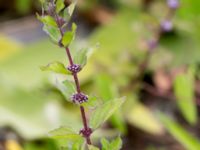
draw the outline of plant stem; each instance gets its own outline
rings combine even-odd
[[[83,106],[80,106],[80,110],[83,123],[84,127],[84,130],[86,131],[90,130],[89,129],[87,122],[85,110]],[[76,87],[77,93],[81,93],[80,84],[79,82],[77,73],[73,73],[72,76],[73,76]],[[64,33],[61,26],[59,19],[59,17],[56,13],[55,11],[54,16],[55,16],[55,20],[59,29],[61,35],[61,39],[63,38],[64,34]],[[70,51],[71,50],[67,47],[65,48],[68,59],[70,65],[74,65],[74,64]],[[85,134],[84,136],[86,141],[88,145],[92,145],[91,144],[90,134]],[[84,134],[84,133],[85,132],[81,133]]]
[[[89,128],[88,127],[86,116],[85,110],[83,106],[80,106],[81,115],[84,127],[84,129],[86,132]],[[79,82],[78,78],[77,73],[74,73],[73,76],[76,86],[77,92],[80,93],[81,93],[80,85]],[[69,48],[66,48],[66,51],[70,65],[71,65],[75,64],[73,62],[73,58],[72,60],[71,54]],[[87,144],[91,145],[91,143],[90,136],[84,135],[84,136],[86,140]]]

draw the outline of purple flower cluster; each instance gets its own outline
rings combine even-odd
[[[161,29],[165,32],[170,32],[173,28],[173,23],[169,20],[165,20],[161,22]]]
[[[72,101],[77,104],[81,104],[88,101],[88,96],[82,93],[76,93],[77,94],[73,94],[71,97]]]
[[[79,73],[77,72],[81,71],[81,66],[77,64],[74,64],[67,67],[67,68],[70,72],[75,73]]]
[[[179,0],[167,0],[168,7],[172,9],[177,9],[179,6]]]
[[[80,134],[81,134],[85,137],[89,137],[92,133],[92,129],[90,128],[86,129],[84,129],[80,130]]]

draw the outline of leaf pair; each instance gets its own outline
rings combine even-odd
[[[120,137],[117,137],[117,138],[110,142],[104,138],[101,140],[102,150],[120,150],[122,147],[122,141]],[[89,150],[101,150],[99,148],[91,145],[87,146],[89,147]]]

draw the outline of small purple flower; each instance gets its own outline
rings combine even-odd
[[[86,129],[82,129],[80,130],[80,134],[81,134],[85,137],[89,137],[92,133],[92,129],[90,128]]]
[[[165,20],[161,22],[161,27],[164,32],[169,32],[173,29],[173,25],[171,21],[167,20]]]
[[[75,73],[79,73],[77,72],[81,71],[81,66],[77,64],[74,64],[67,67],[67,68],[70,72]]]
[[[150,51],[154,50],[157,46],[158,45],[158,41],[156,39],[152,39],[154,40],[150,40],[148,43],[148,46]]]
[[[179,6],[179,0],[167,0],[168,7],[170,7],[172,9],[177,9]]]
[[[73,95],[72,94],[71,98],[73,102],[77,104],[81,104],[88,101],[88,96],[82,93],[77,93]]]
[[[59,24],[61,27],[66,24],[65,20],[61,17],[58,17],[58,20],[57,20]]]
[[[55,4],[49,3],[48,10],[47,11],[50,16],[54,16],[55,8],[56,7]]]

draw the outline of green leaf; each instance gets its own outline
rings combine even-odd
[[[53,27],[57,27],[57,24],[54,18],[48,15],[42,16],[41,16],[38,14],[36,14],[38,20],[39,20],[45,25],[52,26]]]
[[[195,73],[194,68],[192,67],[184,74],[180,74],[176,76],[174,83],[174,87],[175,95],[177,99],[177,104],[180,110],[184,117],[189,123],[194,124],[197,122],[197,112],[196,108],[194,87],[195,77],[194,79]]]
[[[187,149],[190,150],[199,150],[200,148],[200,146],[199,139],[198,139],[193,136],[178,124],[168,117],[163,114],[160,114],[160,118],[163,123],[163,124],[170,133]]]
[[[52,27],[45,25],[44,25],[43,29],[50,37],[53,41],[53,42],[57,42],[55,43],[59,42],[59,41],[61,38],[60,32],[58,28]]]
[[[73,40],[74,40],[75,36],[75,34],[77,27],[75,23],[73,23],[72,26],[72,31],[65,32],[65,33],[62,39],[62,44],[66,47],[68,47]]]
[[[63,0],[57,0],[56,5],[56,12],[58,13],[65,7],[64,2]]]
[[[63,139],[78,140],[82,139],[82,136],[71,128],[69,127],[64,126],[66,127],[61,127],[52,131],[50,131],[48,135],[53,138],[59,139],[59,138]]]
[[[75,93],[76,91],[74,82],[68,80],[64,80],[66,81],[60,83],[59,80],[56,85],[57,87],[65,97],[67,99],[65,100],[71,101],[71,95]]]
[[[124,103],[125,99],[125,97],[122,97],[122,98],[111,100],[106,102],[101,106],[98,107],[92,114],[90,120],[90,126],[94,129],[98,128],[101,124],[102,124],[118,109],[119,109],[120,106]]]
[[[120,137],[118,137],[112,141],[110,147],[110,149],[115,150],[120,150],[122,147],[122,141]]]
[[[73,1],[67,9],[70,17],[71,17],[74,11],[76,5],[76,1],[74,1],[74,3]]]
[[[99,148],[92,145],[88,145],[89,150],[101,150]]]
[[[86,65],[87,61],[87,57],[88,49],[82,49],[77,52],[76,53],[73,59],[75,64],[77,64],[81,65],[82,68]]]
[[[103,73],[99,74],[98,74],[95,79],[96,86],[98,90],[98,92],[101,97],[104,101],[107,101],[114,98],[114,97],[118,97],[117,87],[115,83],[115,82],[112,77],[107,74]],[[110,121],[114,127],[115,127],[121,131],[123,133],[127,132],[126,131],[126,127],[124,119],[120,110],[118,110],[112,117],[111,115]]]
[[[63,63],[58,62],[54,62],[52,63],[51,63],[46,66],[42,66],[41,69],[43,71],[51,71],[56,73],[65,74],[70,74],[70,70],[69,72],[65,67]]]
[[[104,138],[102,138],[101,141],[102,146],[102,150],[108,150],[110,146],[110,145],[109,141]]]
[[[122,141],[120,137],[118,137],[115,139],[111,142],[110,142],[104,138],[101,140],[102,148],[102,150],[120,150],[122,147]]]

